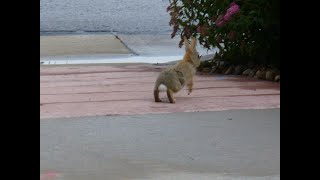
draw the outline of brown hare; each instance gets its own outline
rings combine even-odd
[[[186,37],[184,37],[185,50],[185,54],[182,60],[181,60],[176,64],[172,66],[167,68],[160,73],[155,83],[154,92],[154,96],[155,102],[161,102],[159,95],[160,91],[166,91],[170,103],[175,103],[176,99],[174,98],[174,94],[181,90],[185,85],[188,87],[188,96],[192,92],[193,84],[193,77],[196,73],[196,69],[200,64],[200,57],[196,49],[196,38],[193,37],[190,45]]]

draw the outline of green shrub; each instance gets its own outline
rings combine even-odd
[[[169,25],[173,27],[172,38],[178,34],[182,37],[179,46],[180,48],[183,44],[182,36],[189,38],[193,36],[197,37],[200,43],[206,49],[219,48],[218,58],[240,64],[252,61],[261,64],[272,64],[280,67],[280,0],[237,0],[233,1],[227,0],[169,0],[170,4],[167,9],[171,17]]]

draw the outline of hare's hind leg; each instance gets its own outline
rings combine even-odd
[[[169,89],[167,91],[167,95],[170,102],[171,103],[175,103],[176,100],[173,95],[173,91]]]
[[[160,98],[159,97],[159,91],[160,90],[156,89],[154,91],[154,96],[155,102],[161,102]]]
[[[192,91],[193,87],[193,83],[192,79],[187,83],[188,91],[188,95],[190,95]]]

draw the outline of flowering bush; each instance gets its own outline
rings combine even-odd
[[[231,61],[238,63],[245,63],[249,61],[254,61],[258,63],[269,63],[279,66],[280,60],[279,56],[280,50],[279,44],[280,42],[280,25],[279,0],[169,0],[170,4],[167,9],[171,17],[169,25],[173,27],[172,38],[179,34],[181,35],[180,48],[183,43],[182,36],[189,38],[193,36],[197,37],[201,45],[208,49],[219,48],[218,58]]]

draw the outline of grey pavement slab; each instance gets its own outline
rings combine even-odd
[[[221,179],[280,179],[280,109],[265,109],[263,110],[232,110],[217,112],[180,113],[145,115],[117,116],[105,116],[74,118],[45,119],[40,121],[40,167],[41,177],[50,176],[59,179],[81,180],[88,179]]]

